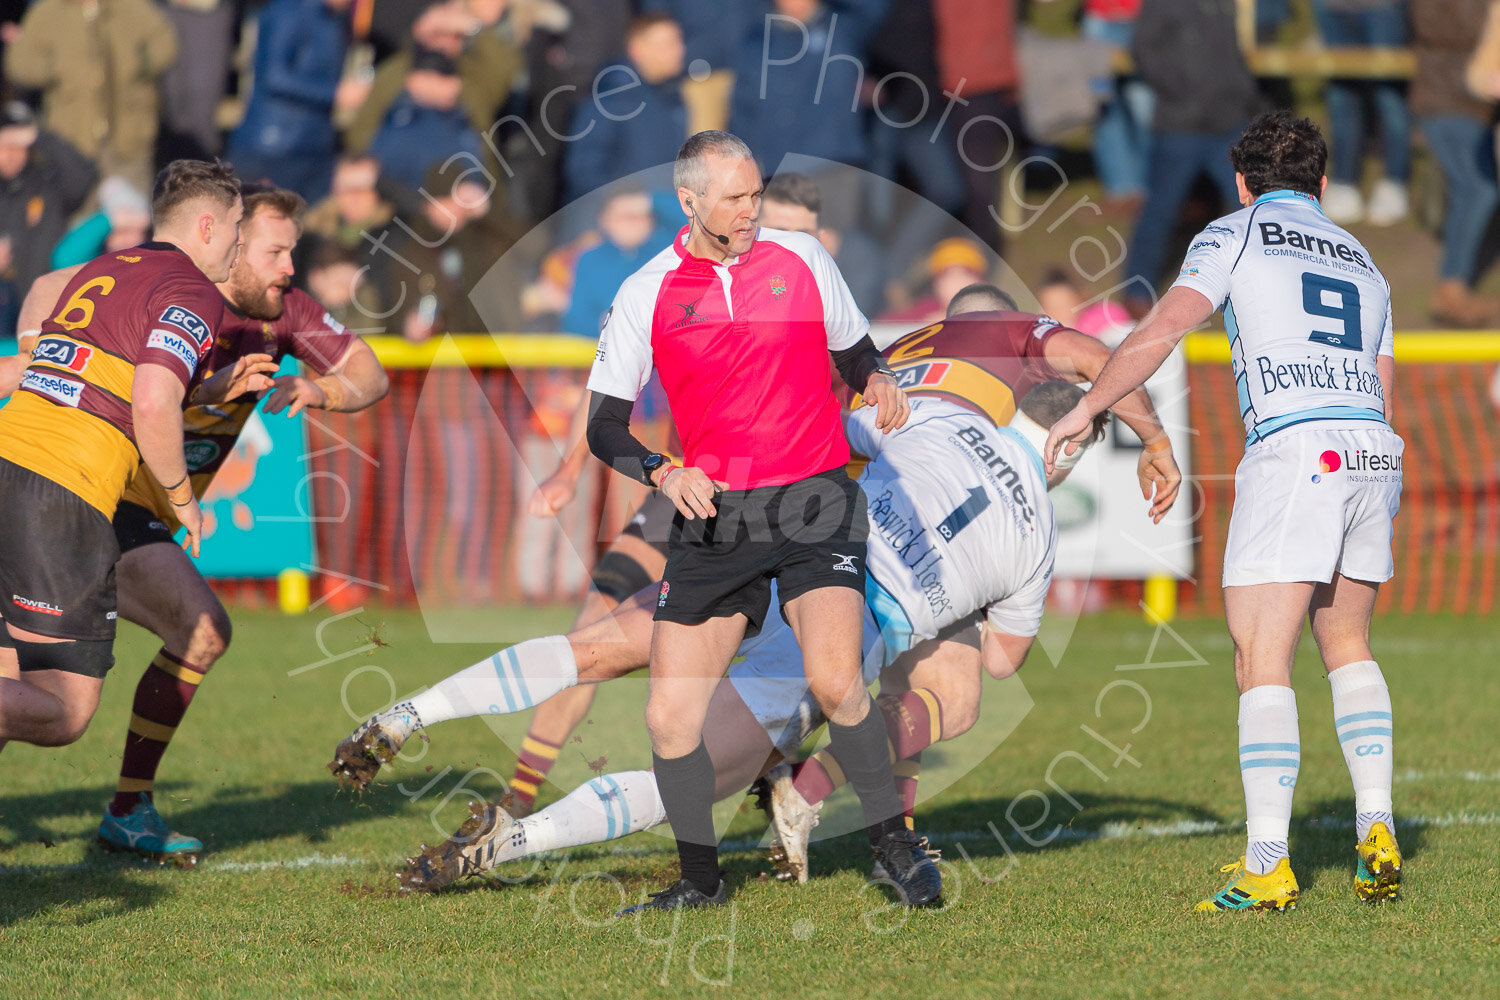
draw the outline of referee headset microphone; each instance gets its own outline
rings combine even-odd
[[[692,217],[706,234],[716,239],[721,245],[728,246],[730,242],[728,236],[715,233],[709,230],[695,211],[693,200],[690,198],[684,201]]]

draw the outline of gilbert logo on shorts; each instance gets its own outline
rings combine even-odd
[[[43,601],[39,601],[13,594],[12,599],[13,604],[20,608],[37,613],[55,616],[62,616],[64,612],[60,607]]]
[[[832,566],[832,570],[851,573],[858,575],[858,570],[854,565],[854,560],[859,557],[856,555],[845,555],[833,553],[838,561]]]
[[[669,582],[663,581],[661,585],[658,601],[658,608],[665,607],[667,602],[670,589]]]

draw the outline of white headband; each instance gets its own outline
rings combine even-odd
[[[1018,433],[1034,447],[1038,455],[1045,458],[1045,446],[1049,432],[1025,414],[1018,410],[1012,418],[1008,426]],[[1071,454],[1066,453],[1066,441],[1059,450],[1054,463],[1054,468],[1064,471],[1072,469],[1076,465],[1091,442],[1080,443],[1076,450]]]

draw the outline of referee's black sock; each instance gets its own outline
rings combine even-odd
[[[676,839],[682,876],[705,895],[712,896],[717,890],[720,880],[716,840],[711,814],[715,782],[714,765],[702,741],[687,755],[675,758],[663,758],[653,752],[654,772],[660,795]]]
[[[882,713],[871,703],[864,719],[852,726],[842,726],[829,721],[830,749],[839,762],[849,783],[859,796],[870,841],[874,844],[887,833],[906,829],[900,799],[895,790],[886,728]]]

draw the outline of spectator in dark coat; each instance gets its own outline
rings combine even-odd
[[[867,164],[866,115],[859,96],[860,83],[868,78],[864,70],[869,40],[887,13],[889,0],[762,0],[752,5],[748,28],[737,50],[730,129],[754,150],[765,175],[786,169],[812,174],[824,192],[824,221],[839,228],[847,228],[860,216],[858,171],[817,171],[817,164],[803,161],[782,166],[786,154],[801,154],[860,168]]]
[[[688,131],[691,135],[704,130],[723,130],[728,128],[733,80],[733,64],[739,44],[746,32],[747,5],[740,0],[642,0],[641,6],[644,11],[666,13],[673,17],[682,28],[686,52],[687,79],[683,82],[683,98],[688,110]]]
[[[1446,201],[1442,231],[1443,248],[1438,285],[1429,303],[1430,314],[1442,323],[1462,327],[1491,326],[1500,316],[1500,302],[1474,295],[1481,247],[1500,199],[1495,148],[1495,103],[1500,93],[1497,79],[1472,81],[1474,91],[1489,99],[1481,99],[1465,87],[1465,68],[1477,40],[1500,41],[1492,31],[1485,31],[1487,16],[1498,28],[1500,7],[1485,0],[1414,0],[1412,7],[1413,48],[1417,67],[1411,83],[1410,105],[1419,122],[1429,148],[1443,171]],[[1476,58],[1476,63],[1495,62]]]
[[[37,277],[49,270],[53,248],[67,231],[69,220],[89,196],[98,178],[94,165],[62,138],[39,130],[31,110],[22,102],[10,102],[0,109],[0,279],[9,284],[0,303],[0,336],[14,336],[15,311],[21,298]]]
[[[1168,244],[1181,209],[1199,175],[1207,176],[1215,185],[1226,208],[1239,202],[1228,151],[1260,104],[1257,87],[1240,50],[1236,32],[1234,0],[1144,0],[1136,29],[1132,52],[1141,77],[1151,86],[1156,99],[1148,174],[1147,197],[1131,237],[1126,264],[1127,278],[1133,282],[1122,295],[1131,311],[1142,315],[1151,305],[1170,250]]]
[[[645,14],[633,19],[626,32],[625,61],[600,69],[600,94],[622,87],[621,92],[582,103],[576,108],[570,135],[581,136],[564,147],[565,193],[570,202],[603,189],[610,182],[649,168],[659,168],[661,175],[646,182],[670,190],[670,157],[687,137],[687,117],[680,90],[685,54],[680,26],[666,14]],[[637,76],[641,86],[630,85]]]
[[[417,50],[413,55],[404,89],[389,106],[367,151],[381,162],[383,172],[414,188],[420,187],[429,168],[464,153],[472,164],[484,163],[483,142],[460,101],[463,85],[454,61],[442,53],[428,50]]]
[[[301,194],[310,204],[327,195],[338,140],[332,115],[350,35],[348,11],[353,0],[273,0],[259,15],[253,87],[243,120],[229,141],[227,155],[242,178],[268,180]]]

